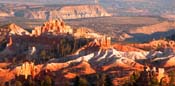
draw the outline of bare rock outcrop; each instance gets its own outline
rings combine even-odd
[[[75,37],[79,37],[90,38],[97,38],[101,36],[102,35],[100,35],[94,31],[88,28],[83,27],[76,29],[76,30],[74,34]]]
[[[12,45],[13,44],[12,41],[11,35],[20,35],[18,36],[26,35],[30,35],[30,33],[22,28],[15,24],[8,24],[10,25],[5,25],[0,27],[0,48],[1,46],[0,50],[2,50],[7,46],[8,47]]]
[[[111,16],[111,14],[110,14],[107,12],[106,12],[104,8],[99,5],[71,5],[73,6],[69,6],[57,7],[53,9],[51,8],[45,8],[33,10],[29,10],[22,13],[24,13],[24,17],[32,19],[53,19],[57,18],[68,19],[86,18],[91,17],[98,17],[107,16]]]
[[[66,6],[61,8],[60,10],[60,14],[61,14],[63,19],[69,19],[80,18],[93,17],[108,16],[112,16],[106,12],[101,6],[97,5],[80,5],[78,6]]]
[[[9,27],[10,31],[11,29],[10,34],[21,35],[29,35],[30,33],[19,26],[18,26],[15,24],[10,24]]]
[[[114,44],[113,46],[116,50],[126,52],[135,51],[140,52],[144,52],[144,50],[137,48],[131,46],[118,44]]]
[[[30,35],[30,33],[19,26],[13,23],[11,24],[2,26],[0,30],[0,34],[13,35]]]
[[[54,35],[61,34],[68,34],[66,33],[72,34],[73,33],[73,29],[71,29],[71,27],[67,25],[60,19],[61,20],[51,20],[48,22],[46,22],[42,25],[44,26],[35,27],[34,31],[33,29],[32,31],[32,35],[36,36],[40,36],[41,34],[52,33],[52,35],[56,34]]]
[[[7,12],[1,11],[0,12],[0,17],[6,17],[13,16]]]
[[[154,40],[148,43],[138,44],[134,43],[136,44],[127,44],[130,46],[145,50],[149,51],[154,50],[166,51],[164,50],[168,48],[172,49],[173,53],[175,49],[175,42],[171,40],[168,41],[164,40]]]

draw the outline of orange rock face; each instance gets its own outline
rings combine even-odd
[[[173,41],[159,40],[154,40],[156,41],[152,41],[148,43],[138,44],[127,44],[130,46],[145,50],[149,51],[152,50],[158,50],[162,49],[163,50],[167,48],[171,48],[174,52],[175,48],[175,42]]]
[[[66,34],[67,33],[72,34],[73,32],[73,31],[70,27],[70,26],[65,25],[65,24],[61,19],[59,20],[52,20],[48,22],[46,22],[42,25],[44,26],[39,27],[41,26],[35,28],[32,32],[32,35],[37,36],[41,36],[39,35],[51,33],[55,35],[58,34]]]
[[[95,40],[96,44],[103,48],[109,48],[111,45],[111,37],[104,36]]]
[[[114,44],[113,46],[116,50],[126,52],[133,51],[142,52],[145,51],[131,46],[126,45]]]
[[[78,37],[91,38],[98,38],[102,36],[100,35],[96,32],[88,28],[85,28],[84,27],[76,29],[75,34],[74,32],[74,36],[80,38]]]
[[[19,73],[18,71],[18,75],[24,75],[26,80],[28,76],[31,75],[34,77],[35,73],[34,63],[24,62],[26,63],[23,63],[21,67]]]

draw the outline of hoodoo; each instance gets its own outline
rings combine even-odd
[[[39,36],[43,34],[51,34],[55,35],[62,34],[68,34],[66,33],[72,34],[73,33],[73,29],[71,29],[71,27],[67,25],[65,25],[65,23],[60,19],[58,20],[51,20],[48,22],[46,22],[42,25],[44,26],[40,26],[36,27],[33,31],[32,29],[32,35],[37,36]]]

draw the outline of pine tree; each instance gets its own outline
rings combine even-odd
[[[75,79],[74,86],[88,86],[88,81],[84,78],[82,78],[78,76],[76,76]]]
[[[15,86],[23,86],[21,82],[19,81],[15,81]]]
[[[80,78],[79,81],[79,85],[77,86],[88,86],[88,81],[84,78]]]
[[[153,77],[151,80],[151,85],[149,86],[159,86],[159,83],[156,77]]]
[[[175,83],[175,72],[173,70],[171,73],[170,71],[169,77],[170,75],[170,80],[169,85],[171,86],[175,86],[174,81]]]
[[[108,75],[106,75],[105,82],[105,86],[113,86],[112,80],[110,76]]]
[[[75,77],[74,86],[78,86],[79,85],[79,81],[80,77],[78,76]]]
[[[45,79],[41,81],[41,86],[52,86],[52,81],[50,77],[50,76],[47,75],[43,78]]]

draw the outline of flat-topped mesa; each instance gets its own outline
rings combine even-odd
[[[111,47],[111,37],[105,36],[102,37],[97,39],[95,39],[96,44],[103,48],[107,48]]]
[[[58,20],[51,20],[47,22],[44,23],[43,26],[35,27],[36,28],[32,31],[32,35],[37,36],[39,36],[43,34],[47,34],[50,33],[54,35],[63,34],[68,34],[66,33],[72,34],[73,33],[73,29],[71,29],[71,27],[67,25],[65,25],[65,23],[60,19]]]
[[[58,12],[61,17],[61,18],[66,19],[73,19],[82,18],[97,17],[108,16],[112,16],[112,14],[109,14],[102,6],[98,5],[76,5],[74,6],[64,6],[61,8],[60,9]],[[51,14],[54,15],[53,11]],[[49,17],[54,17],[52,16],[51,16]]]

